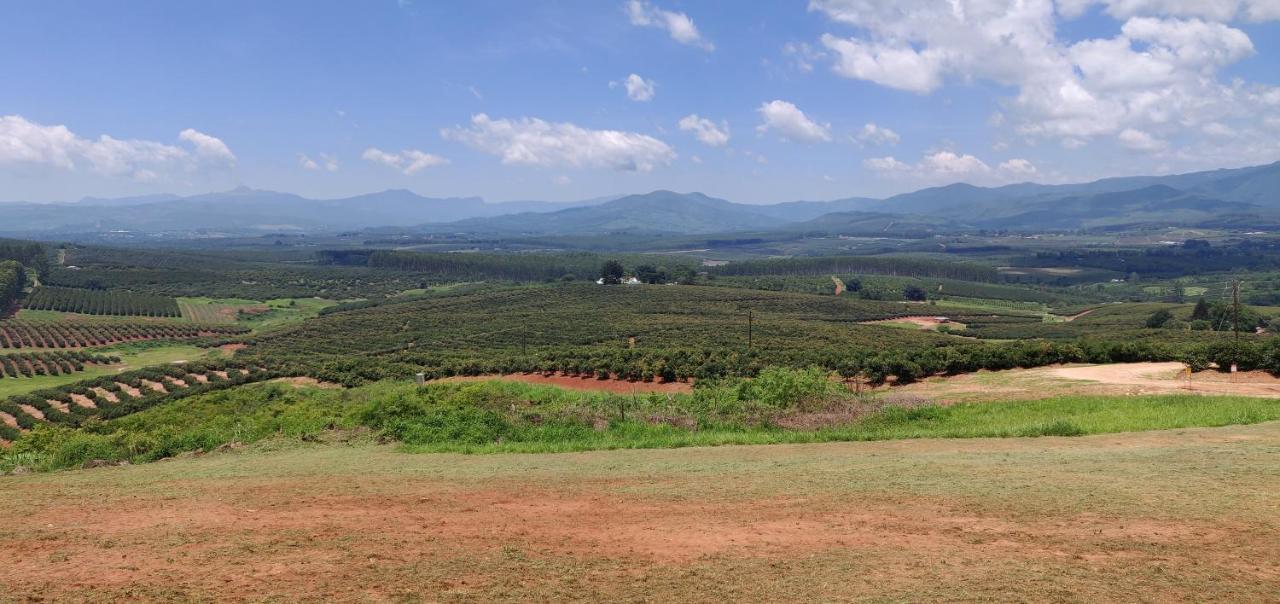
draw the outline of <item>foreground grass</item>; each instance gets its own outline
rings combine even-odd
[[[629,397],[502,381],[438,384],[420,388],[400,383],[381,383],[350,390],[299,388],[281,384],[258,384],[176,401],[108,422],[91,421],[78,428],[44,427],[20,437],[9,452],[0,456],[0,472],[20,466],[44,470],[78,466],[90,460],[145,462],[234,443],[250,443],[263,440],[315,441],[333,434],[357,432],[399,442],[410,452],[521,453],[701,446],[940,438],[1067,436],[1250,424],[1280,419],[1280,402],[1271,399],[1182,395],[1156,396],[1067,396],[1033,401],[903,406],[826,391],[826,381],[801,372],[783,372],[750,381],[700,388],[690,395]]]

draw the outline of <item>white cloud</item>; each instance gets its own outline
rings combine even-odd
[[[896,145],[900,142],[901,138],[896,132],[886,127],[879,126],[874,123],[870,122],[865,124],[861,131],[857,134],[856,139],[861,142],[873,145]]]
[[[365,150],[361,156],[364,160],[383,164],[401,171],[404,175],[411,175],[426,168],[449,164],[449,160],[443,157],[412,149],[407,149],[398,153],[388,152],[372,147]]]
[[[1165,142],[1156,138],[1149,133],[1139,130],[1130,128],[1124,130],[1118,134],[1117,138],[1120,143],[1127,148],[1134,150],[1151,152],[1163,150],[1167,145]]]
[[[639,102],[646,102],[652,100],[655,95],[655,83],[650,80],[646,80],[642,77],[633,73],[628,76],[623,83],[626,90],[627,95],[631,100]]]
[[[756,128],[758,132],[776,131],[784,140],[810,143],[827,141],[831,140],[830,131],[830,125],[817,123],[810,119],[794,104],[779,99],[762,104],[757,110],[765,122]]]
[[[332,156],[325,154],[319,154],[318,159],[314,159],[303,153],[298,153],[298,159],[299,165],[305,169],[315,171],[324,170],[330,172],[336,172],[339,168],[338,161]]]
[[[836,74],[918,94],[934,93],[948,82],[989,81],[1015,90],[1013,97],[1001,102],[1002,121],[991,125],[1029,140],[1052,139],[1071,150],[1099,138],[1154,149],[1177,137],[1179,154],[1195,168],[1212,161],[1218,154],[1196,137],[1224,139],[1225,131],[1208,124],[1241,122],[1234,139],[1242,153],[1235,161],[1272,161],[1280,152],[1280,143],[1259,134],[1266,119],[1277,113],[1267,99],[1280,96],[1280,88],[1222,77],[1221,71],[1256,52],[1248,35],[1228,22],[1280,19],[1280,3],[1276,0],[1057,0],[918,0],[811,0],[809,9],[826,15],[836,27],[853,26],[852,31],[826,33],[820,40],[831,53],[831,68]],[[1104,4],[1107,12],[1122,21],[1117,35],[1072,41],[1059,37],[1058,19],[1078,15],[1094,4]],[[1128,129],[1148,134],[1152,141],[1119,136]]]
[[[683,131],[692,131],[700,142],[710,146],[717,147],[726,145],[730,139],[728,123],[722,120],[719,125],[709,119],[700,117],[696,114],[691,114],[681,119],[678,123],[679,129]]]
[[[917,163],[909,163],[901,161],[892,156],[870,158],[863,161],[863,166],[883,177],[909,180],[924,184],[935,184],[962,181],[993,184],[1022,180],[1040,173],[1035,165],[1028,160],[1020,158],[1009,159],[992,168],[988,163],[973,155],[943,150],[925,154]]]
[[[179,133],[179,139],[191,143],[195,148],[197,155],[234,165],[237,159],[225,143],[216,137],[188,128]]]
[[[630,0],[625,6],[631,24],[644,27],[653,27],[666,30],[672,39],[683,44],[695,46],[708,51],[714,50],[714,46],[702,36],[691,19],[686,14],[661,9],[644,0]]]
[[[565,186],[571,184],[572,180],[569,176],[565,175],[559,175],[553,178],[553,183],[561,186]]]
[[[610,130],[591,130],[569,123],[551,123],[537,118],[493,119],[482,113],[472,117],[471,126],[442,129],[441,134],[444,138],[461,142],[481,151],[501,157],[504,164],[528,165],[546,167],[593,167],[629,171],[648,172],[659,166],[670,164],[676,157],[674,150],[662,141],[640,133]]]
[[[187,174],[205,168],[224,168],[234,166],[236,158],[227,146],[218,138],[190,129],[179,132],[178,140],[192,144],[192,150],[164,143],[142,140],[121,140],[102,134],[96,139],[81,138],[64,125],[42,125],[18,115],[0,116],[0,165],[11,164],[45,165],[66,170],[75,170],[84,165],[94,172],[108,177],[130,177],[142,181],[155,181],[171,175]]]
[[[920,93],[931,92],[942,85],[943,55],[934,51],[918,52],[908,45],[896,46],[868,43],[853,39],[845,39],[825,34],[821,38],[823,44],[838,57],[834,67],[835,72],[846,77],[871,81],[888,87]]]
[[[1038,169],[1028,160],[1019,158],[1015,158],[999,163],[998,170],[1010,176],[1021,176],[1030,177],[1038,174]]]

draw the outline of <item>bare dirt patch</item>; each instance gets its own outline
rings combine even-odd
[[[132,398],[140,398],[142,394],[141,390],[125,383],[119,382],[115,382],[122,392]]]
[[[120,398],[113,392],[100,387],[93,387],[92,390],[100,397],[112,403],[118,403]]]
[[[55,409],[64,413],[69,413],[70,409],[68,404],[58,400],[52,399],[46,399],[46,403]]]
[[[0,412],[0,421],[6,425],[12,428],[18,428],[19,425],[16,418],[9,414],[4,412]]]
[[[228,356],[234,355],[233,354],[238,351],[247,348],[247,345],[243,343],[230,343],[219,346],[218,349]]]
[[[884,386],[877,389],[926,397],[941,403],[1029,400],[1069,395],[1199,394],[1280,397],[1280,379],[1261,372],[1241,373],[1235,377],[1215,371],[1196,372],[1189,387],[1180,363],[1122,363],[1118,364],[1057,366],[997,371],[982,371],[954,376],[938,376],[901,386]]]
[[[144,380],[140,380],[141,384],[147,388],[155,392],[162,393],[166,393],[168,392],[164,385],[161,383],[143,379]]]
[[[24,404],[17,405],[23,412],[32,417],[39,420],[44,420],[45,416],[42,411],[32,406]]]
[[[936,330],[940,327],[945,325],[957,329],[963,329],[964,325],[939,316],[907,316],[888,319],[869,321],[864,321],[863,324],[893,324],[914,325],[926,330]]]
[[[611,379],[600,379],[588,376],[581,377],[560,375],[528,374],[516,374],[480,376],[457,376],[434,381],[437,382],[465,382],[499,380],[541,385],[550,385],[572,390],[585,391],[601,391],[621,394],[642,393],[666,393],[675,394],[692,392],[692,384],[684,382],[648,382]]]
[[[83,408],[96,408],[97,406],[93,400],[81,394],[72,393],[68,395],[75,404]]]
[[[1204,371],[1193,374],[1190,380],[1186,380],[1185,365],[1175,362],[1162,363],[1134,363],[1062,367],[1051,369],[1051,375],[1064,379],[1096,382],[1100,384],[1138,387],[1151,392],[1193,392],[1271,397],[1280,397],[1280,379],[1263,372],[1225,374],[1215,371]]]

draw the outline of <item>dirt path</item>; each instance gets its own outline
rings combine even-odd
[[[520,382],[531,384],[557,386],[562,388],[580,391],[600,391],[620,394],[643,393],[692,393],[692,384],[684,382],[635,382],[613,379],[600,380],[593,377],[578,377],[558,375],[548,376],[541,374],[509,374],[507,375],[472,376],[459,376],[435,380],[435,382],[467,382],[496,380]]]
[[[1099,309],[1095,307],[1080,312],[1073,315],[1063,317],[1063,322],[1070,322],[1087,315]]]
[[[12,428],[19,428],[19,425],[15,417],[9,414],[4,412],[0,412],[0,422]]]
[[[0,534],[0,592],[20,600],[61,601],[400,601],[431,593],[429,600],[512,601],[1114,601],[1138,593],[1147,601],[1274,601],[1280,598],[1280,524],[1271,494],[1280,491],[1280,422],[1253,426],[1075,438],[939,440],[580,453],[557,455],[409,455],[389,447],[336,445],[210,455],[139,466],[0,478],[0,515],[18,519],[40,509],[39,520],[11,522]]]

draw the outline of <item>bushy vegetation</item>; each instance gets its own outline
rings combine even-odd
[[[21,464],[38,469],[72,468],[93,460],[140,462],[267,439],[306,441],[378,437],[397,441],[416,451],[566,451],[586,449],[911,438],[1067,436],[1125,431],[1252,423],[1280,419],[1280,408],[1264,399],[1196,396],[1128,397],[1064,397],[1037,401],[937,406],[922,402],[897,402],[877,396],[855,395],[835,386],[823,371],[770,370],[754,380],[730,380],[702,385],[691,394],[629,396],[582,392],[508,382],[445,383],[418,387],[405,383],[380,383],[353,390],[298,389],[278,384],[260,384],[220,391],[160,405],[110,421],[85,420],[79,426],[38,424],[17,439],[10,451],[0,455],[0,472]]]
[[[6,239],[0,239],[0,261],[14,261],[33,270],[39,275],[43,276],[49,270],[49,252],[43,244],[34,242]]]
[[[174,298],[135,293],[118,290],[97,290],[48,286],[35,289],[23,304],[28,309],[68,312],[95,315],[109,315],[155,317],[177,317],[181,315],[177,302]]]
[[[0,318],[7,316],[21,295],[26,283],[26,275],[22,264],[11,260],[0,261]]]

